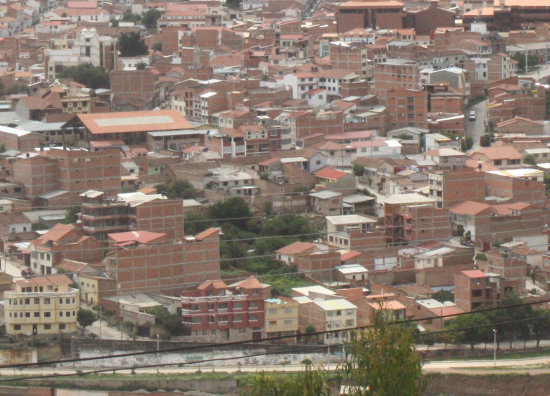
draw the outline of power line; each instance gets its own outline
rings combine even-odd
[[[198,345],[161,349],[157,351],[146,351],[132,352],[113,355],[106,355],[82,358],[47,361],[31,363],[24,363],[0,366],[0,369],[7,368],[19,368],[48,365],[51,364],[58,364],[107,359],[128,357],[133,356],[148,355],[156,353],[162,353],[190,351],[213,348],[222,348],[280,340],[290,339],[307,336],[311,337],[320,335],[338,333],[344,331],[362,330],[372,328],[373,324],[335,330],[327,330],[298,335],[287,335],[263,338],[255,341],[233,341],[225,343],[215,343],[207,345]],[[510,309],[527,306],[539,305],[550,302],[550,299],[533,302],[523,303],[505,306],[500,306],[480,309],[475,311],[465,312],[457,314],[438,315],[424,318],[415,318],[388,322],[387,325],[397,325],[409,323],[422,322],[430,320],[439,319],[452,318],[479,313]]]
[[[0,382],[10,382],[26,380],[65,377],[79,375],[77,376],[127,370],[132,370],[157,367],[176,366],[181,366],[220,361],[238,360],[261,356],[279,355],[288,352],[276,351],[271,352],[263,352],[242,356],[234,356],[221,358],[199,359],[183,362],[158,363],[154,364],[137,365],[100,369],[83,372],[57,374],[37,375],[6,379],[0,379]],[[546,319],[545,317],[534,317],[530,318],[493,323],[484,325],[456,328],[421,334],[419,336],[449,332],[455,332],[484,327],[498,326],[499,325]],[[294,346],[288,351],[293,353],[304,352],[331,346],[298,347]],[[356,329],[344,329],[339,331],[348,332]],[[13,368],[9,366],[0,366],[0,369]],[[307,336],[315,335],[318,333],[312,333]],[[161,353],[161,351],[154,351],[153,353]],[[503,307],[510,308],[513,306]]]

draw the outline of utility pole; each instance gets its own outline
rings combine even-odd
[[[493,353],[493,357],[494,367],[496,367],[496,363],[497,349],[497,330],[495,329],[493,329],[494,338]]]

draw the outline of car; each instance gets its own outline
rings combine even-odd
[[[469,114],[469,119],[470,121],[474,121],[476,118],[476,112],[474,111],[470,111]]]

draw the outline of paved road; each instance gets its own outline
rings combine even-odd
[[[497,360],[496,364],[491,360],[475,360],[445,361],[427,362],[422,366],[425,372],[467,372],[473,374],[486,374],[493,371],[498,373],[511,372],[550,372],[550,356],[532,358]],[[244,372],[252,373],[260,371],[279,372],[292,372],[305,370],[303,364],[289,365],[264,365],[219,366],[205,365],[200,367],[202,372],[208,372],[212,371],[229,373]],[[76,374],[78,369],[70,368],[33,368],[24,370],[10,369],[0,369],[0,375],[14,375],[21,376],[59,374]],[[198,366],[192,366],[182,367],[167,367],[136,369],[135,373],[150,374],[158,373],[167,374],[185,374],[196,373],[199,368]],[[339,366],[335,364],[325,364],[321,366],[327,370],[334,370]],[[130,374],[132,370],[120,370],[120,374]],[[88,370],[82,369],[83,373]]]
[[[485,100],[466,110],[465,115],[466,132],[467,136],[471,136],[474,140],[474,144],[472,148],[474,151],[480,147],[480,139],[485,133],[485,126],[487,122],[487,108],[488,100]],[[469,121],[469,112],[473,109],[476,113],[476,117],[475,121]]]

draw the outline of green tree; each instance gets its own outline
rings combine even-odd
[[[530,332],[529,323],[526,319],[532,317],[533,307],[530,305],[516,306],[523,303],[523,302],[519,295],[512,291],[507,291],[501,299],[500,304],[503,307],[509,307],[505,309],[494,311],[493,319],[500,322],[511,321],[518,321],[518,322],[502,324],[500,327],[501,334],[507,337],[509,341],[510,349],[512,349],[512,342],[515,337],[519,338],[525,341],[529,336]]]
[[[0,144],[0,153],[2,153],[6,151],[5,145],[4,144]]]
[[[192,184],[187,180],[175,180],[170,183],[156,186],[155,187],[159,193],[165,195],[169,198],[180,198],[187,199],[196,198],[198,194]]]
[[[147,65],[143,62],[138,62],[136,65],[136,70],[145,70],[145,69]]]
[[[7,91],[7,95],[22,94],[20,93],[28,94],[30,93],[30,89],[27,85],[21,84],[13,84]]]
[[[345,383],[355,387],[353,394],[358,396],[371,395],[413,396],[422,394],[425,387],[425,382],[422,375],[422,365],[420,357],[415,348],[414,338],[411,331],[405,331],[397,326],[389,325],[384,319],[384,315],[376,314],[374,320],[374,325],[358,334],[352,333],[350,341],[343,346],[346,360],[340,368],[340,372]]]
[[[89,63],[85,63],[65,69],[60,75],[63,78],[69,78],[79,83],[83,84],[92,89],[105,88],[110,88],[110,81],[109,74],[101,67],[93,65]]]
[[[96,315],[95,314],[92,310],[80,309],[77,314],[77,320],[78,324],[82,327],[82,333],[84,333],[85,328],[93,324],[97,319]]]
[[[142,39],[139,32],[132,32],[128,33],[121,33],[118,41],[120,53],[122,57],[132,57],[142,55],[146,55],[148,52],[144,39]]]
[[[157,20],[161,17],[162,13],[159,10],[155,9],[151,9],[144,13],[142,17],[142,22],[145,27],[150,30],[156,31],[157,27]]]
[[[119,21],[118,19],[114,19],[112,20],[111,21],[111,27],[118,27],[119,25]]]
[[[364,175],[365,170],[365,166],[361,164],[357,163],[353,164],[353,172],[355,176],[360,177]]]
[[[247,394],[253,396],[327,396],[331,395],[330,389],[327,384],[327,373],[323,370],[313,370],[310,364],[306,364],[305,370],[294,375],[281,377],[266,373],[262,371],[260,374],[254,376],[252,388],[247,390]]]
[[[136,23],[141,21],[141,16],[136,14],[132,14],[131,12],[126,12],[123,16],[122,20],[126,22],[132,22]]]
[[[481,135],[480,141],[480,145],[483,147],[487,147],[491,146],[491,139],[490,135],[486,134],[482,136]]]
[[[73,207],[66,212],[66,216],[64,220],[63,221],[64,224],[74,224],[78,221],[79,217],[78,215],[80,212],[80,207]]]
[[[544,336],[548,336],[550,333],[550,311],[544,309],[536,308],[533,311],[533,318],[538,318],[530,322],[530,328],[536,340],[536,347],[538,348],[541,340]]]
[[[162,327],[170,336],[178,336],[184,334],[184,329],[181,318],[181,312],[174,314],[170,314],[168,310],[162,306],[155,306],[148,312],[155,316],[155,324]]]
[[[469,343],[472,350],[476,343],[485,342],[491,339],[492,335],[491,321],[484,313],[472,313],[474,314],[462,315],[448,321],[446,325],[448,329],[454,332],[454,339],[457,344]]]
[[[531,165],[536,166],[537,164],[535,156],[531,154],[528,154],[523,157],[523,163]]]
[[[157,42],[152,45],[152,49],[155,51],[160,52],[162,51],[162,42]]]
[[[472,148],[474,142],[472,137],[470,136],[466,136],[465,138],[461,139],[461,149],[464,153],[465,152]]]
[[[222,202],[218,202],[210,207],[208,210],[208,215],[210,219],[222,221],[227,220],[240,229],[247,229],[248,219],[252,217],[252,214],[248,205],[242,198],[236,197],[232,197]]]
[[[522,53],[518,52],[512,56],[512,60],[513,59],[518,62],[517,68],[519,72],[524,73],[526,72],[526,67],[525,69],[526,61],[526,57],[524,53]],[[528,55],[527,58],[527,62],[529,68],[538,64],[538,57],[535,55]]]
[[[135,326],[133,322],[129,321],[125,321],[123,324],[124,332],[125,330],[127,334],[132,335],[133,335],[134,329]]]
[[[432,298],[438,301],[444,303],[442,302],[449,301],[454,302],[454,293],[450,291],[441,289],[443,290],[436,291],[432,296]]]

